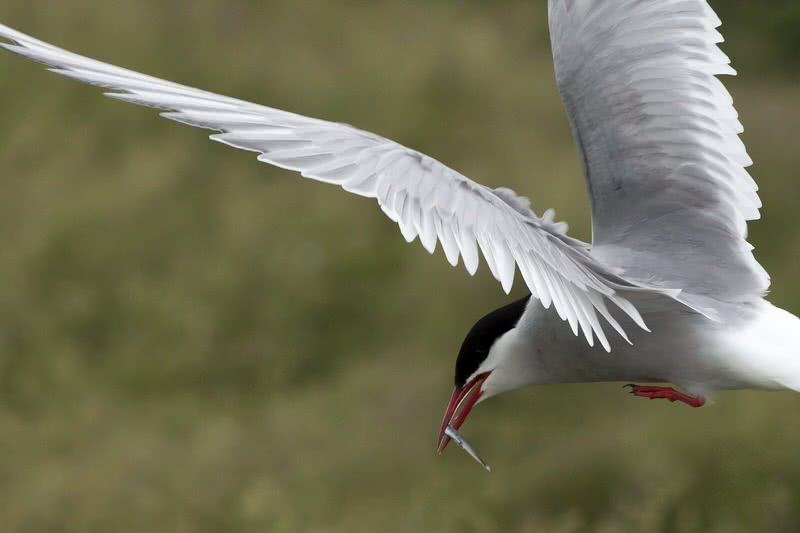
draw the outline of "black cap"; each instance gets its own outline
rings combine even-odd
[[[464,386],[468,378],[474,373],[487,357],[492,346],[498,338],[517,325],[523,313],[530,298],[530,293],[529,295],[508,305],[493,311],[481,318],[471,329],[463,342],[456,361],[455,370],[455,386],[460,388]]]

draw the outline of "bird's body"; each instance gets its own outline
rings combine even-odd
[[[674,383],[694,395],[712,396],[716,391],[736,389],[800,389],[800,319],[762,299],[756,303],[737,306],[729,321],[713,322],[678,305],[665,301],[665,309],[642,314],[652,332],[632,330],[631,344],[619,343],[610,355],[598,346],[591,347],[581,338],[575,336],[566,328],[558,327],[562,322],[556,313],[542,308],[533,300],[517,326],[520,331],[508,340],[516,371],[506,374],[519,378],[515,383],[500,384],[501,389],[513,389],[528,383],[541,384],[608,382]]]
[[[165,118],[218,132],[211,139],[259,154],[258,159],[376,200],[409,242],[418,237],[431,254],[439,243],[450,264],[461,262],[472,275],[478,266],[479,248],[495,278],[510,292],[517,268],[532,296],[486,315],[468,333],[456,362],[455,387],[440,433],[440,450],[455,432],[477,401],[529,384],[611,381],[670,382],[685,388],[688,395],[665,388],[632,386],[636,396],[679,400],[699,408],[715,390],[746,388],[800,390],[800,319],[764,301],[770,280],[746,243],[747,221],[758,218],[761,205],[754,181],[745,169],[752,163],[739,136],[742,130],[731,96],[716,76],[735,73],[719,47],[718,19],[705,0],[548,0],[555,74],[584,172],[592,208],[592,244],[568,237],[565,225],[555,222],[551,211],[537,217],[527,200],[508,189],[485,187],[432,158],[377,135],[343,124],[310,118],[162,80],[77,55],[0,25],[0,46],[47,65],[58,74],[110,89],[113,98],[160,109]]]

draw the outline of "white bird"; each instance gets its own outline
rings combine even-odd
[[[630,385],[633,395],[683,402],[699,408],[714,391],[743,388],[800,390],[800,319],[763,299],[770,282],[746,241],[747,221],[760,217],[757,187],[745,168],[753,164],[738,136],[743,131],[730,96],[716,75],[735,74],[720,48],[719,20],[705,0],[548,0],[549,21],[556,76],[583,168],[592,205],[592,245],[567,237],[565,225],[554,222],[552,210],[538,218],[527,200],[508,189],[490,189],[473,181],[432,158],[377,135],[347,125],[310,118],[154,78],[74,54],[0,25],[4,48],[49,66],[52,72],[109,89],[109,97],[161,109],[163,117],[218,132],[211,139],[259,153],[258,159],[376,200],[409,242],[417,237],[431,254],[439,242],[449,263],[456,265],[460,257],[470,275],[477,270],[480,249],[492,274],[508,293],[518,268],[531,295],[480,318],[465,338],[455,365],[455,385],[438,439],[440,453],[456,433],[475,403],[527,384],[623,381],[676,383],[686,393],[665,387]]]

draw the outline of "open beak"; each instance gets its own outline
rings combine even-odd
[[[491,372],[486,372],[476,376],[462,387],[456,387],[452,394],[440,429],[438,441],[438,453],[442,453],[447,446],[451,439],[445,432],[448,424],[457,430],[459,429],[474,406],[478,401],[482,394],[481,386],[488,377]]]

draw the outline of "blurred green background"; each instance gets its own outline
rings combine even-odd
[[[536,532],[631,531],[731,532],[800,531],[800,396],[793,393],[725,393],[705,409],[632,399],[617,384],[528,388],[480,405],[464,430],[495,468],[489,476],[456,448],[438,458],[434,439],[452,384],[452,364],[466,330],[484,313],[508,301],[483,265],[476,280],[404,240],[373,202],[257,163],[252,155],[206,141],[205,133],[162,120],[154,112],[102,98],[95,89],[57,78],[27,60],[0,54],[0,464],[0,530],[11,532],[239,532]],[[78,52],[191,85],[369,129],[415,147],[492,186],[508,185],[530,196],[537,211],[553,206],[578,237],[588,239],[588,208],[577,158],[554,82],[546,29],[546,1],[310,1],[11,0],[0,9],[1,22]],[[800,3],[774,0],[768,10],[750,0],[715,1],[740,78],[726,80],[737,102],[764,203],[763,220],[750,227],[758,257],[773,276],[773,303],[800,312],[798,209],[800,153]]]

